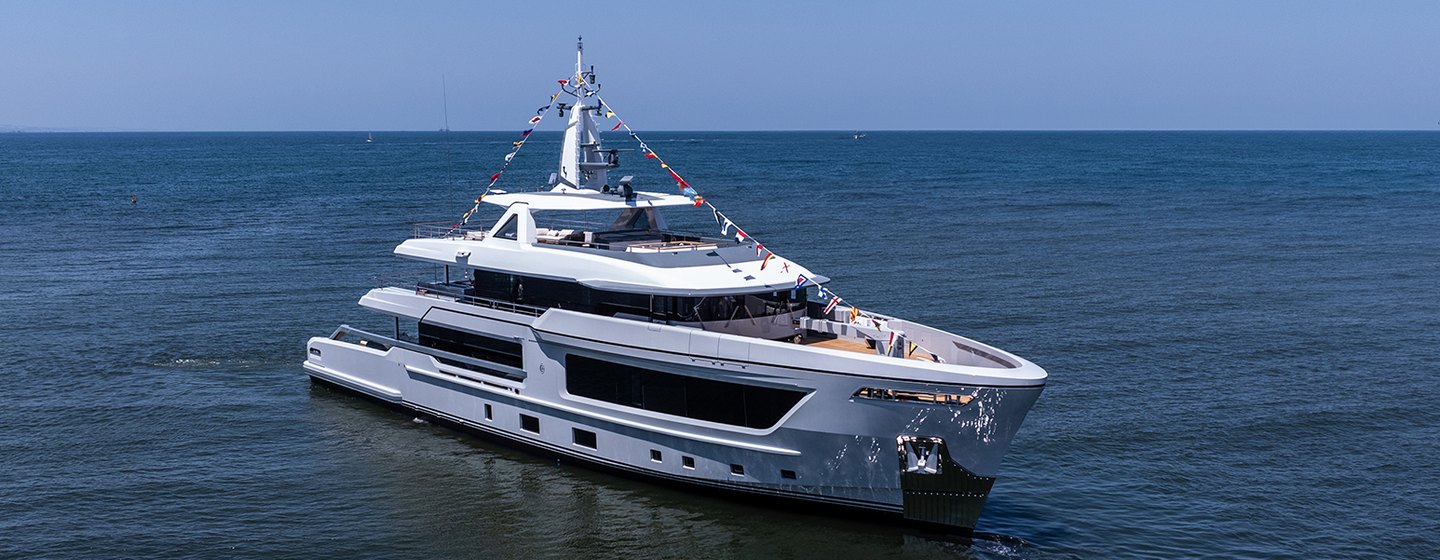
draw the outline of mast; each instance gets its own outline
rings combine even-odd
[[[442,132],[449,132],[448,121],[448,85],[445,74],[442,73],[442,91],[443,113],[444,119]]]
[[[586,72],[583,65],[583,40],[577,37],[577,54],[575,75],[570,81],[572,89],[568,92],[575,96],[575,103],[570,107],[571,113],[564,134],[557,178],[558,186],[568,186],[574,188],[601,190],[608,185],[606,170],[617,166],[614,159],[600,149],[600,137],[593,115],[602,109],[596,101],[594,105],[586,105],[598,90],[593,71]],[[561,112],[567,109],[561,103]]]

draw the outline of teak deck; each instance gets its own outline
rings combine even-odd
[[[848,338],[838,338],[832,339],[807,337],[800,341],[803,345],[864,354],[876,354],[876,350],[862,341]],[[930,355],[923,351],[916,351],[907,358],[925,361],[933,361]]]

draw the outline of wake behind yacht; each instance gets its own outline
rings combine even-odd
[[[577,52],[575,75],[560,84],[571,103],[551,103],[569,114],[556,173],[542,190],[527,193],[492,190],[475,202],[505,209],[490,227],[470,228],[468,211],[461,224],[421,225],[394,250],[397,256],[443,266],[443,280],[373,289],[359,300],[362,307],[394,318],[394,333],[382,334],[341,326],[331,336],[309,339],[304,370],[314,379],[536,451],[641,476],[695,486],[864,510],[965,533],[974,528],[1009,443],[1045,384],[1045,370],[1003,350],[915,322],[859,309],[834,294],[827,278],[775,255],[704,200],[642,141],[643,162],[657,158],[678,182],[683,195],[636,190],[630,177],[615,178],[619,151],[603,149],[597,119],[615,118]],[[713,211],[720,234],[672,231],[664,211]],[[577,213],[603,217],[589,222],[560,221]],[[548,104],[531,121],[533,127],[550,108]]]

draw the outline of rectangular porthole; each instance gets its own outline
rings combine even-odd
[[[657,462],[662,462],[663,460],[661,451],[653,449],[650,452],[650,457],[652,461]]]
[[[687,456],[682,456],[682,466],[687,469],[695,470],[695,462],[693,457]]]
[[[539,419],[536,417],[524,414],[520,414],[521,425],[521,429],[527,431],[538,434],[540,433],[540,426]]]
[[[792,470],[781,470],[781,475],[783,479],[794,480],[797,478],[796,472]]]
[[[572,442],[576,445],[592,449],[597,449],[597,438],[595,433],[577,428],[572,428]]]
[[[737,464],[731,464],[730,471],[732,475],[740,476],[744,476],[744,469],[743,465]]]
[[[484,404],[484,416],[485,420],[493,420],[493,414],[492,405],[488,404]]]

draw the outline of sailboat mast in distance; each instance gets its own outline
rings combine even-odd
[[[449,132],[450,130],[448,123],[448,84],[446,80],[446,76],[442,73],[442,97],[443,115],[444,121],[440,132]]]

